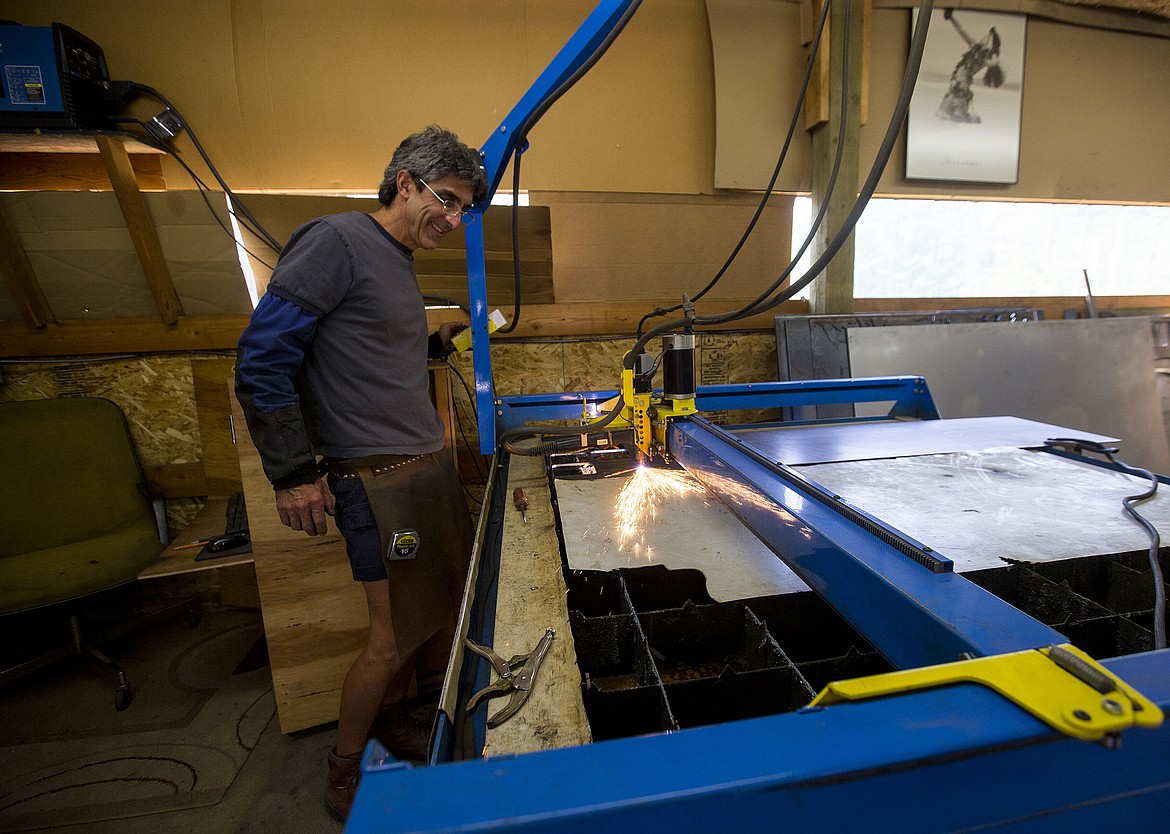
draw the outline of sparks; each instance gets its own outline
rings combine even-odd
[[[686,473],[681,471],[640,466],[634,470],[620,490],[615,501],[614,516],[618,539],[618,550],[632,550],[634,554],[652,558],[652,552],[645,538],[646,527],[656,516],[658,506],[670,499],[676,499],[688,494],[704,492],[704,488]]]

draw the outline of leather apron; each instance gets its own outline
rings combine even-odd
[[[390,612],[399,655],[404,661],[441,630],[453,631],[460,606],[473,544],[474,531],[458,477],[449,459],[441,453],[433,453],[394,467],[380,470],[362,465],[358,470],[377,523],[389,582]]]

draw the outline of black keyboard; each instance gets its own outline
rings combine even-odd
[[[242,492],[236,492],[229,499],[225,515],[225,529],[224,534],[211,538],[195,558],[196,562],[251,552],[251,547],[245,499]]]
[[[246,507],[243,492],[236,492],[229,499],[226,514],[225,534],[248,532],[248,520]]]

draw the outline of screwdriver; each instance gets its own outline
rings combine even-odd
[[[529,506],[528,498],[524,489],[517,487],[513,493],[513,500],[516,507],[520,512],[522,516],[523,523],[527,523],[526,512]]]

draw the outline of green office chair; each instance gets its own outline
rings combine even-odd
[[[62,615],[69,627],[69,644],[0,672],[0,685],[67,656],[89,656],[116,674],[115,708],[125,710],[131,698],[126,674],[113,660],[88,642],[83,633],[78,604],[95,594],[136,582],[138,574],[157,557],[167,540],[165,513],[161,497],[150,497],[123,413],[114,402],[97,398],[69,398],[0,403],[0,457],[7,473],[0,490],[0,618],[43,609]]]

